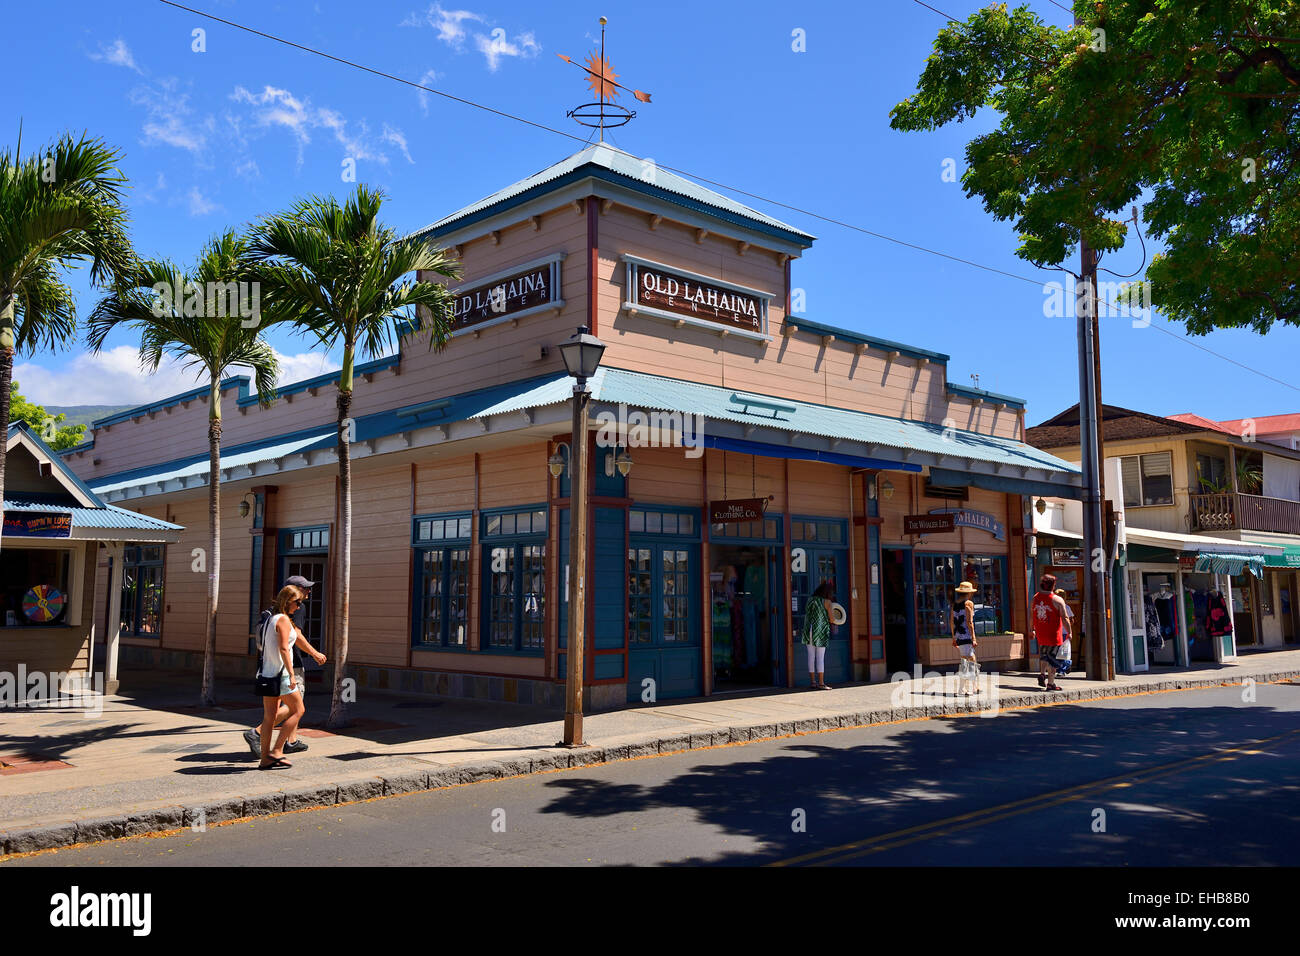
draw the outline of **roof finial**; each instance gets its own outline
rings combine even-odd
[[[577,63],[567,55],[557,54],[561,59],[582,69],[588,74],[587,82],[596,99],[567,112],[566,115],[583,125],[599,129],[599,141],[603,143],[605,129],[626,125],[637,114],[615,102],[619,90],[628,90],[639,102],[650,103],[650,94],[639,90],[631,90],[616,81],[617,74],[613,72],[612,65],[606,60],[604,51],[606,18],[601,15],[601,46],[599,54],[593,52],[588,55],[585,66]]]

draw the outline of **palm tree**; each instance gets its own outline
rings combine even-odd
[[[118,169],[120,154],[97,139],[63,137],[42,153],[25,158],[21,157],[21,133],[16,150],[0,152],[0,436],[7,434],[10,411],[10,385],[15,353],[30,354],[40,348],[56,349],[69,343],[76,334],[76,312],[72,290],[60,280],[60,271],[89,261],[91,281],[97,285],[122,276],[135,258],[126,231],[127,215],[121,199],[125,177]],[[0,437],[0,518],[2,522],[6,452]]]
[[[149,260],[139,264],[132,279],[101,300],[89,319],[88,345],[98,353],[112,331],[127,325],[140,332],[141,367],[155,373],[165,355],[176,358],[187,368],[199,368],[206,375],[209,392],[209,490],[208,601],[201,704],[213,706],[217,611],[220,567],[220,451],[222,431],[220,383],[235,366],[252,370],[260,403],[270,405],[279,368],[273,348],[261,337],[261,330],[278,320],[275,311],[250,317],[260,300],[249,282],[246,240],[229,230],[205,244],[194,268],[187,274],[169,262]]]
[[[430,348],[441,350],[448,340],[453,297],[444,285],[422,280],[421,273],[432,273],[449,280],[460,277],[459,266],[429,239],[399,235],[379,221],[384,194],[360,184],[342,207],[334,197],[313,196],[298,202],[288,212],[263,219],[254,227],[251,252],[260,261],[255,270],[266,299],[280,308],[327,349],[342,345],[342,362],[337,395],[338,460],[342,503],[341,577],[335,629],[333,692],[328,726],[339,727],[346,722],[342,693],[348,647],[352,509],[350,456],[353,371],[358,349],[373,358],[386,353],[396,338],[396,321],[403,317],[428,334]],[[398,282],[414,272],[417,278]]]

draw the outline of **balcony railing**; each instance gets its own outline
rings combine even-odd
[[[1245,530],[1280,533],[1300,534],[1300,502],[1277,498],[1235,493],[1216,493],[1212,494],[1194,494],[1190,496],[1192,530],[1199,531]]]

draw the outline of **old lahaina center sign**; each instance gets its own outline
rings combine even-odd
[[[641,263],[635,271],[634,304],[688,317],[727,324],[755,332],[764,332],[765,301],[760,297],[732,288],[712,284],[687,276]]]
[[[452,306],[453,328],[457,330],[506,317],[553,301],[553,270],[549,263],[519,272],[499,280],[457,292]]]

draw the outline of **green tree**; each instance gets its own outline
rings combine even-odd
[[[23,421],[54,451],[61,451],[79,444],[83,440],[86,426],[82,424],[62,426],[67,417],[64,412],[53,416],[43,407],[27,400],[20,394],[18,381],[11,381],[9,388],[9,421]]]
[[[123,275],[134,258],[126,231],[127,215],[121,200],[124,177],[118,169],[120,154],[97,139],[63,137],[46,150],[25,158],[21,154],[21,140],[16,150],[0,152],[0,435],[7,433],[10,416],[10,386],[15,353],[29,354],[40,348],[58,349],[76,338],[76,313],[72,291],[59,279],[62,270],[89,262],[91,282],[102,285]],[[0,517],[2,521],[5,466],[5,444],[0,440]]]
[[[289,315],[326,350],[342,345],[342,363],[336,401],[341,508],[342,512],[340,577],[333,651],[334,679],[329,726],[338,727],[347,722],[341,693],[348,650],[352,523],[350,447],[354,432],[351,410],[356,355],[360,352],[374,358],[387,352],[397,336],[396,321],[406,319],[427,333],[430,347],[441,350],[448,340],[453,297],[444,285],[424,280],[425,275],[448,279],[460,277],[459,266],[429,239],[401,236],[379,221],[384,194],[361,184],[342,206],[334,197],[313,196],[300,201],[285,213],[263,219],[253,230],[252,253],[259,262],[255,270],[266,300]],[[415,272],[415,280],[400,281]]]
[[[1166,245],[1145,270],[1153,305],[1197,335],[1219,327],[1250,327],[1263,334],[1276,322],[1300,325],[1300,286],[1295,281],[1294,255],[1300,247],[1300,149],[1300,4],[1276,0],[1075,0],[1080,25],[1069,30],[1047,25],[1027,7],[989,6],[940,31],[914,94],[891,111],[891,125],[897,130],[927,130],[968,119],[987,106],[1001,117],[997,128],[968,142],[963,187],[999,220],[1011,220],[1022,237],[1017,255],[1034,264],[1060,264],[1082,236],[1098,251],[1118,250],[1125,244],[1129,206],[1149,192],[1141,213],[1152,235]]]
[[[273,348],[261,337],[261,330],[277,321],[274,311],[262,312],[256,287],[249,278],[246,241],[230,230],[206,243],[194,267],[188,273],[167,261],[142,261],[131,280],[101,300],[89,319],[88,345],[96,352],[101,351],[109,334],[124,326],[139,332],[141,365],[148,373],[156,372],[165,355],[177,359],[183,367],[201,370],[208,386],[209,494],[209,538],[205,564],[208,578],[207,613],[201,705],[213,706],[217,614],[220,567],[220,452],[222,432],[220,382],[236,369],[251,369],[261,404],[270,405],[280,369]]]

